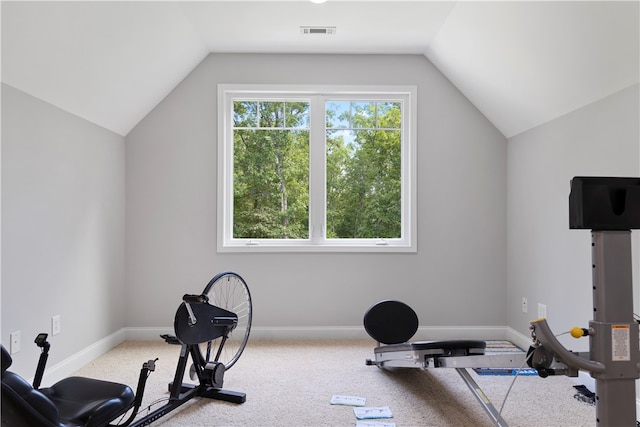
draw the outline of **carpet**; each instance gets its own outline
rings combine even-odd
[[[440,368],[424,370],[418,369],[383,369],[365,365],[365,359],[372,357],[375,344],[372,340],[265,341],[249,340],[247,348],[236,364],[226,372],[224,388],[247,393],[247,402],[239,404],[197,398],[152,424],[161,427],[232,426],[357,426],[353,407],[329,403],[334,395],[365,397],[367,406],[389,408],[394,418],[375,421],[395,423],[396,427],[447,426],[492,426],[491,421],[455,370]],[[595,407],[574,398],[575,390],[570,379],[563,377],[541,378],[537,377],[518,377],[504,406],[502,417],[512,426],[560,426],[567,427],[590,426],[595,425]],[[180,347],[159,341],[125,342],[79,370],[75,374],[125,383],[134,387],[143,361],[157,357],[156,370],[148,380],[144,406],[157,402],[154,409],[168,397],[167,384],[173,377]],[[471,374],[492,402],[499,410],[514,377],[482,376]]]

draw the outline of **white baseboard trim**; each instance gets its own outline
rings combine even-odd
[[[530,347],[533,342],[531,336],[524,335],[512,328],[506,327],[506,339],[510,341],[514,344],[526,351]]]
[[[127,327],[123,329],[126,341],[148,341],[161,340],[160,335],[166,334],[173,335],[174,331],[173,327]]]
[[[69,376],[82,367],[126,340],[125,331],[122,329],[110,335],[85,348],[60,362],[46,369],[42,383],[43,387],[49,386]]]
[[[251,327],[250,339],[263,340],[287,339],[296,340],[306,340],[317,339],[322,340],[341,339],[372,339],[361,326],[303,326],[299,327]],[[436,340],[459,339],[488,340],[501,340],[508,339],[507,328],[499,326],[464,326],[460,327],[420,327],[412,340]],[[173,329],[169,327],[153,327],[124,328],[126,340],[131,341],[138,340],[142,341],[157,340],[161,334],[173,334]]]
[[[253,327],[251,331],[250,339],[263,340],[357,340],[370,339],[365,330],[361,327]]]
[[[506,327],[500,326],[459,326],[457,327],[420,327],[411,341],[430,340],[461,340],[465,339],[470,340],[506,340]]]
[[[59,363],[48,368],[43,379],[43,386],[48,386],[71,375],[76,371],[108,351],[125,341],[148,341],[161,340],[160,335],[165,334],[173,334],[173,327],[125,327],[89,346]],[[333,326],[321,327],[313,326],[303,327],[252,327],[250,339],[265,340],[372,340],[372,349],[375,343],[362,326],[349,326],[337,327]],[[524,348],[528,348],[528,343],[524,347],[521,343],[530,340],[509,327],[491,326],[462,326],[458,327],[420,327],[412,340],[438,340],[461,339],[484,340],[498,340],[507,339]]]
[[[261,340],[292,339],[292,340],[315,339],[365,339],[369,338],[362,327],[252,327],[250,333],[250,339]],[[130,327],[125,329],[126,340],[133,341],[137,340],[142,341],[148,341],[160,339],[159,335],[166,334],[174,335],[173,327],[164,327],[160,328],[150,327],[136,328]]]

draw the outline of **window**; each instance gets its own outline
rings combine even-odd
[[[218,96],[219,120],[218,249],[224,251],[416,251],[415,153],[416,149],[415,87],[331,87],[220,85]]]

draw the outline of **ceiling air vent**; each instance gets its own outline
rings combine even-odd
[[[300,29],[302,34],[313,34],[334,35],[336,32],[336,27],[334,26],[322,26],[324,27],[316,26],[301,26]]]

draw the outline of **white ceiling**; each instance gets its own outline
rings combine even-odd
[[[329,0],[324,4],[314,4],[306,0],[270,1],[211,1],[185,2],[155,1],[80,1],[60,2],[2,1],[2,81],[14,87],[124,136],[211,52],[320,53],[398,53],[425,54],[505,136],[510,137],[640,82],[640,10],[638,1],[496,2]],[[301,35],[299,26],[336,26],[336,35]]]

